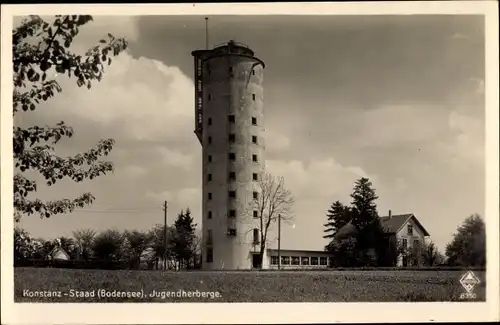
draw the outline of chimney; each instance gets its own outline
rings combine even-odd
[[[392,216],[392,212],[393,211],[389,210],[388,214],[389,220]]]

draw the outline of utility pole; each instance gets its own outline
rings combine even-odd
[[[281,232],[281,216],[282,215],[278,214],[278,270],[280,270],[281,266],[281,254],[280,250]]]
[[[164,249],[165,249],[163,258],[164,258],[163,262],[164,266],[164,270],[168,269],[167,268],[167,251],[168,247],[167,238],[167,209],[168,205],[167,201],[164,201]]]

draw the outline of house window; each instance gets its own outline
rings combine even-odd
[[[212,219],[212,211],[208,211],[208,219]]]
[[[236,180],[236,173],[234,172],[230,172],[229,175],[229,179],[232,180]]]
[[[257,144],[257,136],[252,136],[252,142],[255,144]]]
[[[212,193],[208,193],[208,200],[212,200]]]
[[[325,257],[320,257],[320,265],[324,266],[327,265],[327,258]]]
[[[229,217],[231,218],[235,218],[236,216],[236,210],[233,209],[229,211]]]
[[[406,249],[408,248],[408,243],[407,239],[402,239],[402,246],[405,250]]]
[[[254,191],[253,194],[253,199],[257,200],[258,198],[258,192]]]
[[[309,257],[302,257],[301,264],[304,265],[309,265]]]
[[[256,96],[255,94],[252,94],[252,98],[255,102]]]
[[[207,177],[208,182],[212,181],[212,174],[208,174]]]
[[[289,265],[290,263],[290,257],[288,256],[282,256],[281,259],[281,264],[284,265]]]
[[[258,213],[257,209],[256,211],[255,209],[253,212],[253,218],[259,218]]]
[[[212,118],[208,118],[208,125],[212,125]]]
[[[206,262],[208,263],[212,263],[213,261],[213,248],[209,247],[208,249],[207,247],[207,251]]]
[[[252,125],[257,125],[257,118],[256,117],[252,117]]]
[[[259,237],[259,229],[255,228],[253,230],[253,244],[258,244],[260,242]]]
[[[253,173],[252,176],[252,177],[254,181],[258,181],[258,174],[257,173]]]
[[[235,121],[235,115],[228,115],[228,120],[230,123],[234,123]]]
[[[206,240],[207,245],[211,245],[213,242],[212,231],[213,230],[209,229],[207,231],[207,242]]]
[[[236,198],[236,191],[232,190],[230,192],[229,190],[228,196],[229,194],[229,198]]]
[[[212,142],[212,138],[210,135],[208,138],[208,143],[211,144]]]
[[[291,263],[293,265],[300,265],[300,258],[296,256],[292,256]]]
[[[277,265],[278,263],[278,257],[276,256],[271,256],[271,265]]]
[[[237,158],[236,157],[235,153],[229,153],[228,158],[229,156],[229,160],[233,161]]]
[[[415,239],[413,242],[413,247],[415,248],[419,248],[419,240]]]
[[[235,142],[235,134],[229,134],[229,142]]]
[[[212,162],[212,157],[213,156],[209,155],[208,155],[207,159],[208,157],[208,162]]]
[[[227,231],[228,236],[236,236],[236,229],[234,228],[228,228],[228,233]]]
[[[255,155],[252,155],[252,161],[254,162],[258,162],[258,158],[257,155],[253,154]]]
[[[311,257],[311,265],[318,265],[318,257]]]
[[[409,235],[413,235],[413,227],[410,223],[407,227],[407,234]]]

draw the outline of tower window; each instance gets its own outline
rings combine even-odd
[[[236,173],[234,172],[230,172],[229,175],[229,179],[232,180],[236,180]]]
[[[212,138],[210,135],[208,138],[208,143],[211,144],[212,142]]]
[[[259,237],[259,229],[255,228],[253,230],[253,242],[254,244],[258,244],[260,242]]]
[[[212,211],[208,211],[208,217],[207,215],[208,219],[212,219]]]
[[[233,71],[233,67],[229,67],[229,72],[232,73]]]
[[[257,136],[252,136],[252,143],[257,144]]]
[[[207,247],[207,251],[206,262],[208,263],[212,263],[213,261],[213,248],[209,247],[208,249]]]
[[[235,142],[235,134],[229,134],[229,142]]]
[[[211,245],[213,242],[212,231],[213,230],[209,229],[207,231],[207,239],[206,243],[209,245]]]
[[[208,125],[212,125],[212,118],[208,118]]]
[[[257,200],[258,198],[258,192],[254,191],[253,194],[253,199]]]
[[[207,176],[207,180],[208,182],[212,181],[212,174],[208,174]]]
[[[228,120],[230,123],[234,123],[235,121],[235,115],[228,115]]]
[[[256,117],[252,117],[252,125],[257,125],[257,118]]]
[[[258,181],[258,174],[257,173],[253,173],[252,176],[252,177],[254,181]]]
[[[258,158],[257,155],[253,154],[255,155],[252,155],[252,161],[254,162],[258,162]]]
[[[255,210],[253,212],[253,218],[258,218],[259,216],[258,217],[258,212],[259,211]]]
[[[208,162],[212,162],[212,156],[210,155],[208,155],[207,160],[208,158]]]
[[[237,158],[236,157],[235,153],[229,153],[228,157],[229,155],[229,160],[233,161]]]
[[[256,96],[255,94],[252,94],[252,98],[255,102]]]
[[[255,70],[252,70],[252,74],[255,75]]]
[[[208,94],[208,99],[210,102],[211,98],[211,94]]]
[[[236,216],[236,210],[233,209],[229,211],[229,217],[231,218],[235,218]]]
[[[229,198],[236,198],[236,191],[232,190],[228,192]]]
[[[208,193],[208,200],[212,200],[212,193]]]
[[[228,228],[228,235],[231,236],[236,236],[236,229],[234,228]]]

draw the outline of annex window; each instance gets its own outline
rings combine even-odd
[[[211,248],[207,248],[207,252],[206,261],[208,263],[212,263],[213,261],[213,248],[209,247]]]
[[[229,198],[236,198],[236,191],[232,190],[228,192]]]
[[[228,232],[227,232],[229,236],[236,236],[236,229],[234,228],[228,228]]]
[[[208,125],[212,125],[212,118],[208,118]]]
[[[271,265],[277,265],[278,263],[278,257],[276,256],[271,256]]]
[[[208,211],[208,217],[207,215],[208,219],[212,219],[212,211]]]
[[[229,134],[229,142],[234,143],[235,141],[235,134]]]
[[[258,213],[257,209],[256,211],[255,209],[253,212],[253,218],[259,218]]]
[[[318,265],[318,257],[311,257],[311,265]]]
[[[292,265],[300,265],[300,258],[296,256],[293,256],[291,262]]]
[[[253,230],[253,242],[254,244],[258,244],[260,242],[259,233],[259,229],[255,228]]]
[[[258,192],[254,191],[253,194],[253,199],[257,200],[259,197]]]
[[[410,224],[408,224],[407,229],[407,234],[409,235],[413,235],[413,226]]]
[[[257,136],[252,136],[252,143],[257,144]]]
[[[229,160],[233,161],[237,158],[236,157],[235,153],[229,153],[228,157],[229,159]]]
[[[252,157],[252,161],[254,162],[258,162],[258,156],[255,154],[253,154]]]
[[[288,256],[282,256],[281,259],[281,264],[284,265],[290,265],[290,257]]]
[[[235,115],[228,115],[228,120],[230,123],[234,123],[235,121]]]
[[[309,265],[309,257],[302,257],[301,262],[302,265]]]
[[[258,181],[258,174],[257,173],[253,173],[252,175],[252,179],[255,181]]]
[[[252,125],[257,125],[257,118],[256,117],[252,117],[251,121],[252,119]]]
[[[212,181],[212,174],[208,174],[207,176],[207,180],[208,182]]]
[[[212,200],[212,193],[208,193],[208,200]]]
[[[232,209],[229,211],[229,215],[227,215],[231,218],[235,218],[236,216],[236,210]]]
[[[229,179],[232,180],[236,180],[236,173],[234,172],[230,172],[229,175]]]
[[[325,257],[320,257],[320,265],[324,266],[327,265],[327,258]]]
[[[213,156],[209,155],[208,155],[207,159],[208,157],[208,162],[212,162],[212,157]]]

